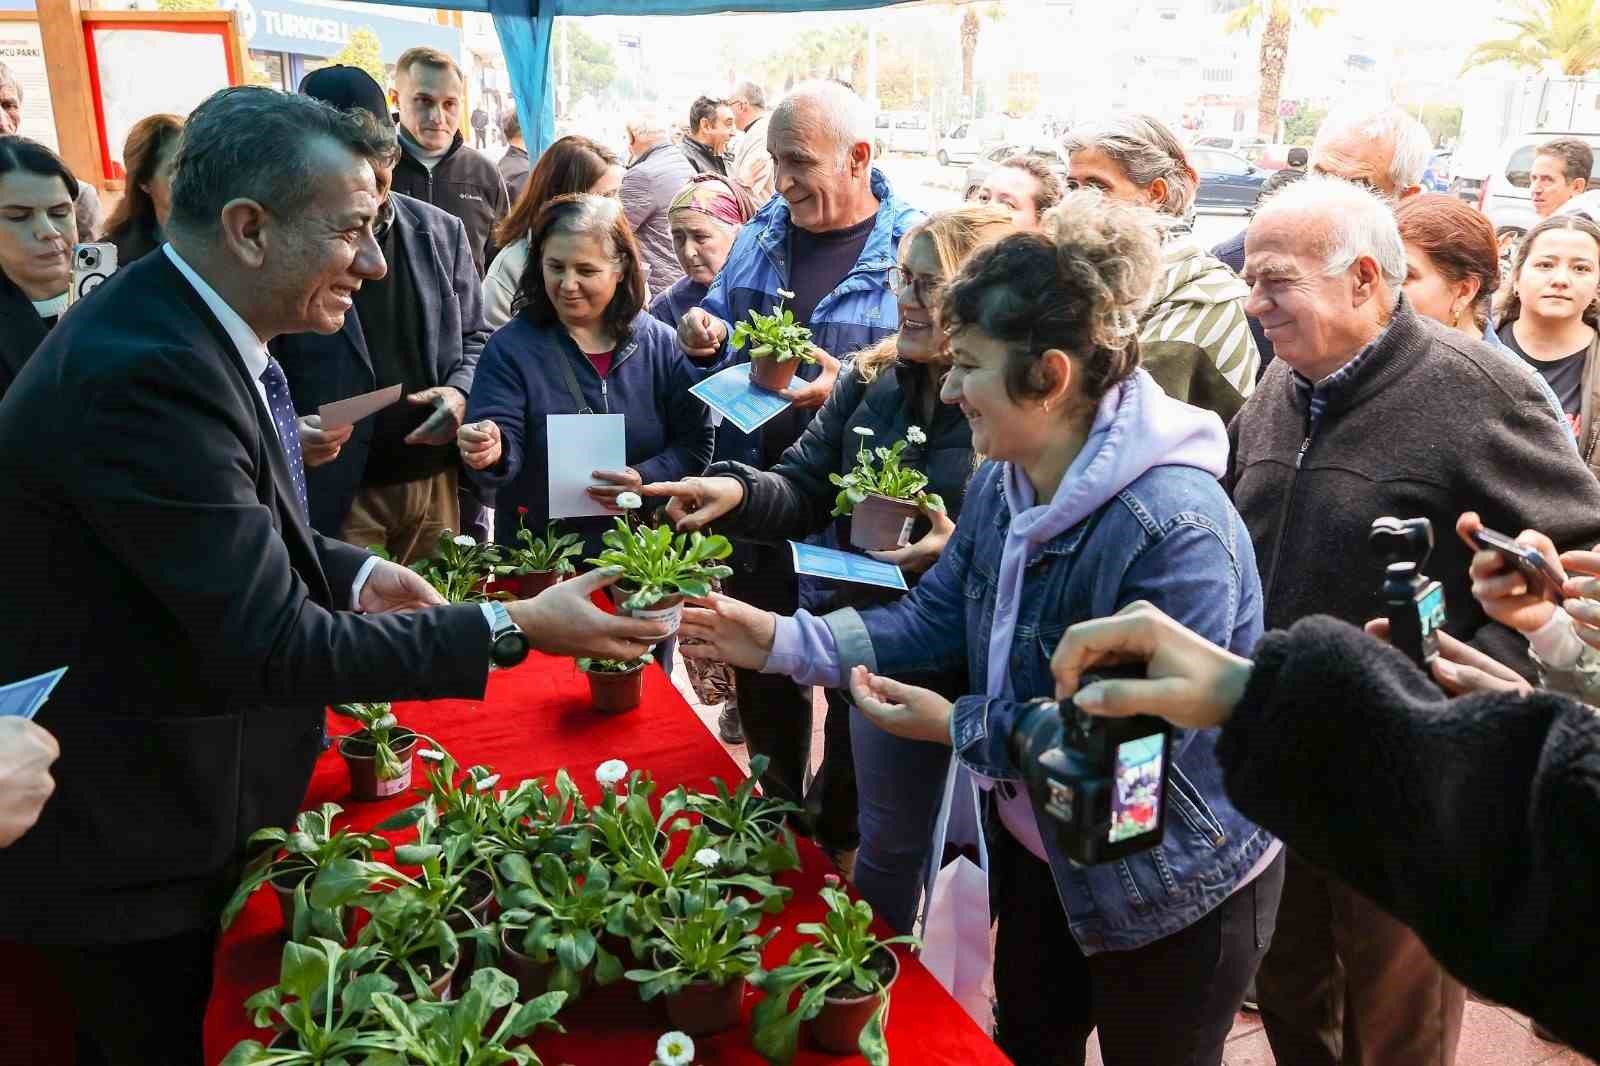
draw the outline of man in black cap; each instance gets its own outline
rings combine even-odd
[[[374,165],[381,203],[376,235],[389,270],[384,278],[361,286],[342,328],[331,336],[307,333],[278,337],[272,347],[286,374],[299,419],[312,527],[362,548],[378,545],[402,565],[432,553],[443,531],[462,529],[457,494],[459,458],[455,443],[478,358],[488,334],[481,319],[479,283],[465,226],[450,213],[389,189],[399,145],[385,166]],[[394,129],[382,90],[368,74],[354,67],[332,66],[308,74],[299,91],[341,109],[363,108],[387,130]],[[400,384],[402,400],[350,426],[324,427],[317,412],[321,404]]]

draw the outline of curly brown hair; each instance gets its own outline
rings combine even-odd
[[[1039,358],[1051,348],[1066,352],[1082,365],[1082,401],[1092,405],[1139,366],[1138,329],[1161,264],[1159,232],[1153,211],[1107,200],[1093,191],[1072,192],[1045,217],[1042,233],[1016,233],[974,252],[944,292],[940,314],[946,330],[952,334],[973,326],[1010,348],[1005,380],[1008,394],[1015,400],[1044,395],[1051,387]]]

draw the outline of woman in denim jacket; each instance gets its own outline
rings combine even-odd
[[[1244,990],[1268,944],[1282,881],[1280,846],[1236,811],[1224,796],[1212,730],[1175,733],[1163,844],[1101,867],[1075,867],[1057,849],[1052,820],[1032,807],[1010,762],[1009,734],[1028,700],[1051,696],[1050,657],[1064,628],[1145,599],[1221,646],[1247,654],[1261,633],[1261,595],[1250,538],[1218,482],[1228,447],[1220,419],[1167,397],[1138,366],[1136,324],[1161,258],[1155,230],[1141,211],[1080,193],[1050,214],[1044,234],[1017,234],[974,254],[945,294],[941,313],[955,361],[941,397],[960,406],[972,425],[974,450],[991,458],[974,477],[952,543],[911,594],[887,607],[780,618],[723,597],[685,614],[683,634],[705,642],[684,651],[852,690],[856,703],[882,727],[900,736],[951,744],[958,758],[990,786],[991,889],[1000,926],[996,948],[997,1042],[1019,1065],[1081,1063],[1094,1028],[1107,1066],[1197,1066],[1218,1064]],[[959,666],[966,666],[971,693],[955,701],[878,676]]]

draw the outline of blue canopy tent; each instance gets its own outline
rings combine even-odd
[[[491,13],[507,64],[529,151],[536,156],[555,138],[554,94],[550,90],[550,57],[555,17],[559,16],[614,15],[634,16],[711,14],[729,12],[782,12],[860,10],[889,5],[904,0],[733,0],[583,0],[388,0],[408,7],[443,8]]]

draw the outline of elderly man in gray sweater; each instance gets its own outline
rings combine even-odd
[[[620,195],[626,216],[639,243],[647,269],[649,289],[652,297],[668,288],[684,274],[674,251],[668,223],[668,207],[673,195],[694,176],[695,170],[681,150],[671,142],[666,122],[657,114],[643,111],[626,122],[630,163],[622,182]]]

